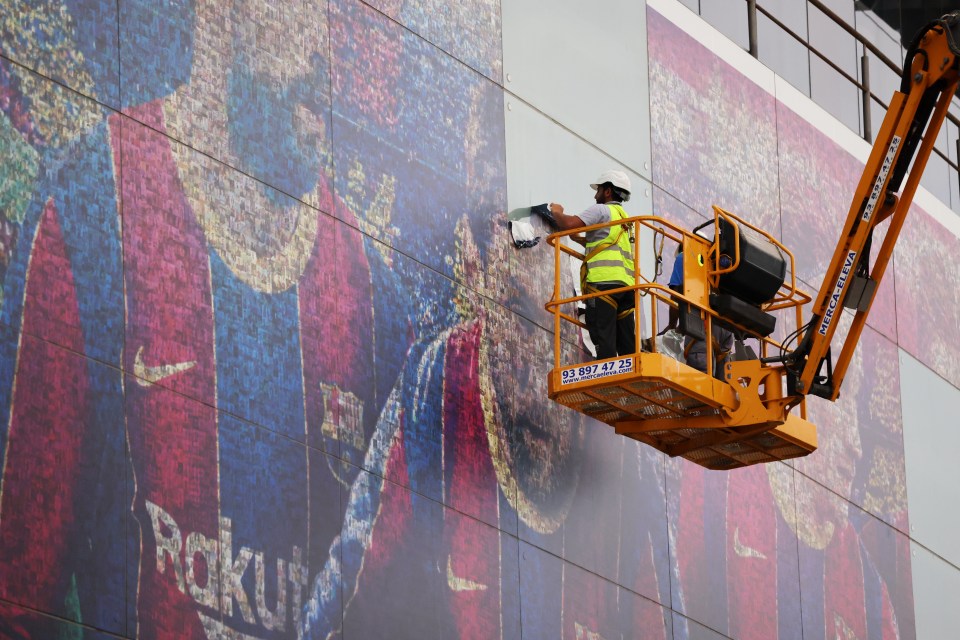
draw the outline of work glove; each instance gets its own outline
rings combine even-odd
[[[560,207],[562,213],[562,206],[551,203],[550,204],[544,203],[531,207],[531,213],[540,215],[552,225],[556,227],[556,220],[553,214],[553,207]]]

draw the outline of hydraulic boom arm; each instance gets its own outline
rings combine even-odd
[[[877,287],[881,281],[930,154],[960,80],[960,14],[959,10],[933,22],[917,35],[907,51],[900,91],[895,92],[857,188],[838,244],[797,349],[784,358],[790,372],[791,396],[811,394],[835,400],[866,320]],[[831,362],[831,344],[837,325],[836,320],[844,306],[856,310],[852,326],[839,349],[835,363]],[[874,229],[887,220],[891,221],[872,267],[869,262]]]

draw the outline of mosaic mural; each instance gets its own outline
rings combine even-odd
[[[522,253],[508,242],[500,3],[488,0],[305,1],[223,0],[10,0],[0,12],[0,638],[463,638],[680,639],[715,633],[737,638],[914,638],[897,343],[955,383],[944,327],[956,326],[957,299],[936,298],[903,282],[931,282],[937,291],[950,291],[952,242],[918,214],[896,255],[897,286],[885,284],[872,319],[838,403],[810,405],[821,439],[817,455],[791,463],[716,473],[673,460],[561,408],[545,397],[554,341],[541,301],[553,265],[548,253]],[[719,204],[812,250],[799,272],[809,288],[819,283],[857,163],[808,124],[653,10],[647,12],[656,213],[692,222]],[[573,359],[580,349],[571,333],[562,346]]]
[[[242,0],[235,2],[128,2],[116,3],[5,4],[2,63],[3,241],[2,447],[0,501],[2,636],[79,637],[96,629],[130,637],[381,637],[387,634],[489,638],[534,633],[596,638],[647,627],[655,638],[669,635],[671,584],[661,462],[553,406],[543,392],[552,339],[541,326],[506,310],[521,302],[532,317],[540,277],[514,278],[529,269],[507,241],[498,5],[477,1],[441,11],[409,1],[374,7],[351,0],[284,5]],[[546,606],[521,613],[520,585],[533,583]],[[619,517],[626,495],[645,507]],[[596,536],[597,509],[613,526]],[[638,559],[622,570],[620,556]]]

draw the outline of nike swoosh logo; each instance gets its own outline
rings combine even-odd
[[[838,640],[858,640],[856,633],[853,630],[839,613],[834,612],[835,635]]]
[[[453,573],[450,554],[448,555],[447,568],[447,579],[448,585],[452,591],[458,592],[469,591],[483,591],[487,589],[487,585],[479,583],[457,576]]]
[[[739,527],[736,527],[734,534],[734,539],[733,541],[735,554],[740,557],[746,557],[763,559],[767,559],[766,555],[761,552],[760,551],[745,545],[740,542],[739,535]]]
[[[143,352],[144,348],[142,345],[136,353],[134,363],[134,374],[139,385],[146,387],[183,371],[190,369],[196,365],[196,361],[185,361],[177,363],[167,364],[155,366],[147,366],[143,360]]]

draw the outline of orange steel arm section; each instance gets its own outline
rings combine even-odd
[[[877,287],[882,278],[914,196],[924,169],[960,80],[958,65],[960,58],[960,14],[959,10],[933,22],[918,34],[908,50],[901,87],[894,95],[856,191],[841,236],[797,349],[783,359],[792,386],[791,395],[815,395],[835,400],[859,339]],[[843,306],[856,310],[852,326],[840,346],[835,365],[831,361],[831,344]],[[873,233],[878,224],[888,220],[889,225],[871,269],[870,258]]]

